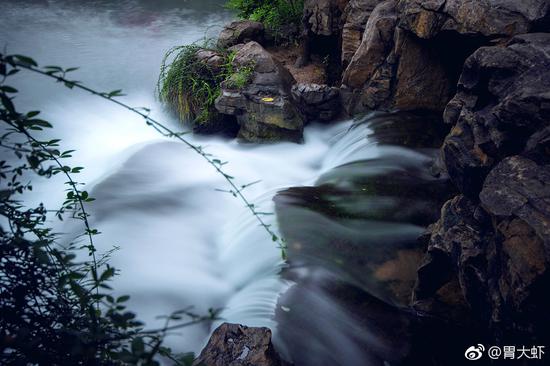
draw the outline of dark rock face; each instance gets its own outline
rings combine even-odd
[[[426,256],[418,271],[418,280],[413,298],[413,306],[418,310],[444,317],[454,317],[456,321],[463,321],[470,316],[465,316],[471,308],[476,320],[483,319],[487,322],[489,304],[487,276],[488,268],[486,254],[493,241],[494,234],[490,222],[489,216],[480,206],[463,196],[458,196],[448,201],[443,207],[440,220],[430,228],[431,235]]]
[[[434,47],[421,41],[397,26],[400,18],[395,0],[387,0],[378,5],[369,17],[361,44],[355,53],[344,73],[342,79],[344,103],[347,112],[351,115],[370,110],[385,109],[383,110],[396,109],[404,110],[413,109],[442,110],[452,96],[453,88],[451,79],[448,75],[440,56]]]
[[[310,84],[295,84],[292,88],[292,96],[297,106],[305,121],[315,121],[329,122],[339,115],[340,111],[340,106],[339,89],[335,87],[331,87],[326,85]]]
[[[550,285],[550,154],[549,147],[550,117],[550,73],[550,34],[534,33],[514,37],[504,45],[480,48],[466,61],[456,95],[446,108],[444,119],[453,126],[442,147],[443,159],[448,173],[459,190],[463,194],[446,203],[438,222],[432,226],[427,255],[419,271],[413,304],[417,309],[459,321],[470,319],[482,325],[488,340],[502,342],[547,342],[550,323],[550,300],[546,290]]]
[[[545,0],[524,0],[520,1],[508,0],[480,0],[476,1],[466,0],[398,0],[398,7],[401,15],[400,25],[423,39],[433,38],[442,32],[455,32],[465,35],[479,35],[491,38],[508,37],[529,32],[546,27],[550,13],[550,3]]]
[[[507,156],[528,152],[543,155],[544,146],[548,146],[548,130],[550,111],[550,75],[547,71],[550,67],[550,34],[529,34],[516,37],[510,41],[506,47],[484,47],[475,52],[466,62],[458,87],[458,92],[446,109],[444,116],[446,122],[455,126],[443,145],[442,151],[449,175],[460,190],[473,198],[479,193],[484,179],[494,165]]]
[[[265,29],[263,23],[247,20],[243,20],[239,21],[235,21],[225,26],[218,39],[218,46],[222,48],[227,48],[239,44],[254,41],[261,43],[264,38]]]
[[[340,18],[341,14],[349,0],[306,0],[304,3],[304,24],[308,31],[315,35],[322,36],[330,36],[339,34]]]
[[[271,343],[271,331],[266,328],[251,328],[240,325],[224,323],[218,328],[214,332],[207,345],[202,351],[199,358],[192,364],[196,366],[283,366],[284,364],[277,355]]]
[[[351,0],[345,8],[341,18],[342,28],[342,66],[346,68],[353,56],[361,44],[364,31],[368,20],[373,10],[382,0]]]
[[[427,254],[418,272],[418,280],[413,301],[415,309],[458,321],[469,319],[481,322],[490,332],[490,337],[499,341],[533,339],[540,341],[547,339],[546,329],[550,324],[550,316],[547,311],[550,301],[546,295],[546,290],[550,284],[550,202],[549,198],[550,165],[541,166],[528,159],[515,156],[506,159],[493,170],[485,182],[478,204],[464,196],[455,197],[444,205],[440,219],[432,228]],[[449,292],[447,288],[455,286],[454,291]]]
[[[237,70],[244,67],[254,67],[250,82],[240,89],[232,87],[227,83],[222,84],[222,94],[216,101],[216,109],[223,114],[236,116],[238,122],[240,126],[239,135],[242,140],[250,142],[260,142],[286,140],[298,142],[302,140],[303,122],[291,101],[290,90],[295,81],[290,72],[281,65],[257,42],[251,42],[233,47],[236,53],[233,63]]]
[[[493,169],[485,181],[480,196],[482,206],[492,215],[497,218],[515,216],[524,221],[544,242],[548,255],[550,252],[550,165],[540,165],[526,158],[515,156],[504,160]]]

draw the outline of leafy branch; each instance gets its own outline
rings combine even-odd
[[[30,58],[18,55],[10,55],[4,56],[0,55],[0,63],[6,63],[15,68],[21,68],[53,79],[71,89],[77,88],[104,99],[142,117],[147,125],[151,127],[165,137],[174,138],[183,143],[193,151],[198,154],[224,178],[230,188],[227,192],[242,201],[246,207],[256,219],[261,227],[268,233],[272,241],[276,243],[281,250],[282,257],[286,260],[286,245],[283,239],[278,236],[268,223],[263,219],[264,213],[257,210],[255,205],[244,195],[243,191],[251,185],[239,185],[235,182],[235,178],[227,173],[223,168],[225,164],[204,151],[202,147],[194,144],[183,137],[183,133],[174,131],[155,119],[149,116],[151,109],[140,107],[133,107],[115,98],[123,95],[120,89],[110,92],[103,92],[97,91],[83,84],[79,81],[67,79],[67,74],[72,71],[76,70],[76,68],[63,69],[56,66],[51,66],[40,68],[36,62]]]

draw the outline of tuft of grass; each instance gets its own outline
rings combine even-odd
[[[235,52],[230,52],[212,47],[210,42],[200,45],[194,44],[174,47],[165,54],[161,65],[161,69],[157,85],[157,90],[160,101],[166,104],[178,117],[182,121],[186,121],[195,124],[204,124],[215,118],[216,111],[214,105],[221,92],[221,85],[225,80],[227,87],[234,89],[242,89],[250,83],[254,70],[254,64],[238,67],[234,65]],[[206,50],[214,51],[224,59],[219,68],[215,70],[197,58],[197,51]],[[171,58],[172,62],[168,63]]]
[[[192,44],[174,47],[165,54],[162,64],[157,86],[159,99],[164,103],[183,121],[193,121],[199,123],[204,123],[208,121],[213,110],[213,106],[216,99],[220,94],[220,84],[223,80],[223,76],[218,73],[205,63],[198,60],[197,52],[208,47]],[[172,62],[168,64],[168,60],[173,57]]]

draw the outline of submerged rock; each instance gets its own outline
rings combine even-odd
[[[259,22],[247,20],[241,20],[239,21],[235,21],[225,26],[218,39],[218,47],[227,48],[235,45],[252,41],[263,42],[265,30],[263,23]]]
[[[295,81],[291,74],[268,52],[258,42],[250,42],[243,45],[238,45],[233,48],[236,52],[233,62],[233,67],[240,73],[247,73],[247,67],[250,75],[240,75],[249,78],[245,85],[237,86],[227,81],[222,84],[222,92],[216,101],[216,108],[221,114],[235,115],[240,126],[239,136],[242,140],[250,142],[259,142],[284,140],[300,142],[302,138],[303,122],[291,101],[291,88]]]
[[[282,362],[275,351],[271,342],[271,331],[267,328],[251,328],[241,325],[224,323],[214,331],[207,345],[202,351],[199,357],[193,364],[195,366],[282,366],[287,364]]]

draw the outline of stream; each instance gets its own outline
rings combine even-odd
[[[60,138],[65,149],[76,149],[70,164],[86,167],[77,178],[96,199],[89,207],[92,225],[102,233],[95,242],[101,253],[116,247],[110,262],[120,271],[113,284],[118,294],[130,294],[129,307],[151,328],[162,323],[157,317],[192,305],[195,313],[204,314],[211,308],[221,310],[222,321],[272,328],[277,350],[298,365],[379,365],[400,363],[414,347],[412,328],[417,318],[406,307],[415,272],[422,255],[417,239],[434,220],[448,188],[445,180],[432,177],[429,171],[436,143],[423,132],[415,145],[402,138],[413,136],[408,128],[396,128],[429,117],[373,114],[359,120],[306,126],[304,144],[245,145],[225,138],[187,135],[188,140],[228,163],[227,170],[242,185],[260,181],[244,190],[246,195],[261,211],[278,213],[265,218],[286,239],[289,247],[289,263],[282,260],[281,252],[240,201],[220,190],[228,189],[222,177],[199,156],[179,142],[165,138],[146,125],[141,118],[96,97],[64,87],[43,77],[21,73],[14,78],[19,94],[15,103],[19,109],[39,110],[55,127],[47,137]],[[81,2],[66,0],[3,0],[0,27],[0,44],[10,52],[31,56],[41,65],[80,66],[72,77],[99,91],[122,89],[126,95],[120,99],[130,105],[151,108],[153,117],[180,131],[184,128],[155,100],[155,87],[163,54],[172,47],[215,35],[234,15],[224,8],[221,0],[98,0]],[[167,339],[174,351],[199,352],[218,322],[183,328]],[[27,204],[45,203],[47,207],[58,207],[65,197],[61,178],[36,183]],[[81,234],[81,222],[51,222],[69,240]]]

